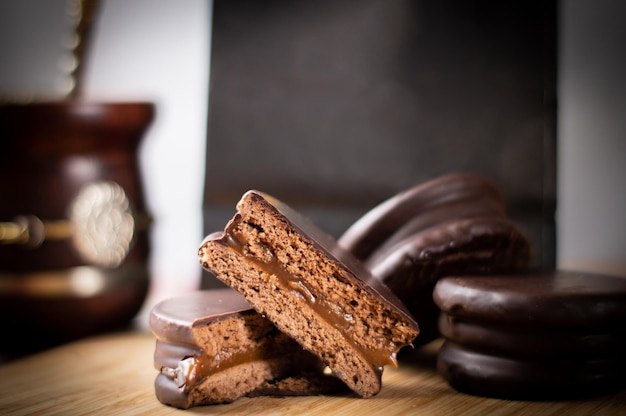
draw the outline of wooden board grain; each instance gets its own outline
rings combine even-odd
[[[212,414],[231,415],[249,414],[262,415],[383,415],[387,416],[419,414],[434,415],[548,415],[567,414],[571,416],[595,414],[610,415],[626,414],[626,392],[582,401],[539,402],[509,401],[483,398],[458,393],[449,387],[434,371],[434,355],[438,346],[437,342],[403,357],[400,369],[386,368],[383,379],[384,387],[379,395],[370,399],[361,399],[350,396],[336,397],[300,397],[278,398],[271,397],[245,398],[226,405],[198,407],[184,411],[161,405],[154,396],[153,383],[156,372],[153,366],[154,338],[150,333],[131,332],[106,335],[83,340],[0,366],[0,414],[23,415],[85,415],[89,414],[126,415]]]

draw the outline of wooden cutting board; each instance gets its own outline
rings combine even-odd
[[[566,414],[570,416],[595,414],[610,415],[626,414],[626,392],[582,401],[541,402],[509,401],[483,398],[458,393],[449,387],[434,371],[434,359],[438,346],[438,342],[404,356],[399,369],[387,368],[383,375],[383,391],[371,400],[352,397],[300,397],[278,398],[271,397],[245,398],[226,405],[197,407],[186,411],[176,409],[160,404],[154,396],[153,381],[157,372],[153,366],[154,338],[150,333],[129,332],[89,338],[0,366],[0,414],[23,415],[44,414],[48,415],[125,414],[140,415],[197,414],[314,415],[382,415],[386,416],[415,414],[436,415],[535,415]]]

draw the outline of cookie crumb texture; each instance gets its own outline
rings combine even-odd
[[[252,311],[212,322],[208,325],[195,325],[192,329],[193,343],[200,348],[196,354],[188,353],[189,349],[161,339],[157,345],[161,354],[180,348],[183,352],[177,359],[178,363],[188,362],[187,366],[179,365],[178,370],[187,369],[176,377],[171,378],[162,373],[157,378],[157,397],[162,402],[182,409],[200,405],[230,403],[263,387],[278,380],[306,373],[323,375],[324,365],[316,356],[304,350],[294,341],[257,313]]]
[[[319,355],[337,377],[341,378],[350,388],[362,397],[370,397],[380,392],[382,369],[385,364],[396,364],[396,354],[400,348],[410,344],[417,335],[417,326],[409,322],[371,293],[358,278],[346,276],[347,271],[339,261],[328,255],[311,240],[307,238],[266,201],[248,193],[239,203],[238,212],[227,226],[222,238],[206,241],[199,250],[200,259],[204,268],[214,273],[216,277],[243,294],[258,311],[265,315],[282,331],[290,335],[306,349]]]

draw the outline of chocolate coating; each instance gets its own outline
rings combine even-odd
[[[454,205],[460,202],[470,202],[476,199],[485,200],[503,215],[505,208],[505,202],[502,194],[492,181],[482,175],[466,172],[446,175],[432,179],[391,197],[370,210],[346,230],[338,240],[339,244],[353,253],[357,258],[365,259],[399,229],[415,217],[429,210],[448,205]],[[457,215],[459,213],[457,204]]]
[[[589,358],[616,355],[626,347],[626,328],[603,332],[580,330],[576,331],[568,328],[553,328],[498,324],[478,323],[465,321],[442,313],[439,319],[439,328],[442,335],[445,339],[459,345],[488,354],[520,358],[579,357]]]
[[[411,236],[382,252],[376,252],[366,262],[373,275],[390,288],[408,308],[420,325],[421,331],[416,344],[427,343],[438,336],[437,321],[439,310],[432,297],[435,285],[440,278],[461,273],[489,274],[524,268],[530,258],[529,242],[513,223],[505,218],[497,217],[481,217],[477,218],[455,219],[438,224]]]
[[[530,260],[530,243],[524,234],[506,215],[506,204],[502,193],[490,179],[479,174],[468,172],[445,175],[428,181],[391,197],[372,209],[352,225],[338,240],[340,244],[361,259],[376,278],[398,296],[418,322],[421,331],[414,345],[428,343],[438,336],[437,320],[439,310],[432,300],[432,291],[437,280],[447,275],[464,274],[488,274],[513,271],[525,268]]]
[[[173,383],[171,379],[163,374],[158,374],[154,381],[155,394],[158,400],[162,403],[178,408],[185,409],[189,407],[188,399],[186,394],[182,393],[175,383]]]
[[[149,324],[152,331],[158,339],[172,343],[180,343],[194,345],[192,327],[206,324],[211,321],[219,320],[225,317],[243,313],[252,313],[253,309],[243,296],[231,289],[216,289],[209,291],[198,291],[181,296],[167,299],[155,305],[151,311],[149,319]]]
[[[454,200],[448,203],[436,206],[429,210],[416,214],[413,218],[409,219],[383,242],[370,253],[366,260],[369,262],[375,262],[377,258],[392,250],[394,246],[408,238],[425,230],[430,229],[436,225],[448,222],[452,219],[459,220],[473,218],[481,218],[494,217],[505,218],[503,205],[499,200],[495,200],[492,195],[488,195],[478,196],[470,200]]]
[[[182,360],[188,357],[198,356],[202,354],[202,349],[196,346],[185,342],[179,343],[164,341],[157,339],[155,344],[154,363],[155,368],[159,370],[164,367],[172,368],[176,368]]]
[[[623,329],[626,324],[626,278],[584,272],[564,271],[545,271],[543,272],[498,276],[448,277],[441,279],[436,285],[433,296],[436,303],[441,310],[449,315],[467,320],[500,323],[511,325],[515,324],[583,328],[601,332],[603,328]]]
[[[623,376],[626,361],[620,356],[612,356],[596,359],[539,359],[535,360],[514,359],[480,353],[446,341],[442,346],[438,355],[437,368],[442,377],[455,389],[469,394],[508,399],[553,399],[574,398],[612,391],[624,385]]]
[[[394,283],[408,277],[421,276],[417,279],[433,284],[442,276],[458,270],[495,271],[504,269],[521,267],[527,263],[530,255],[528,241],[512,222],[505,218],[491,217],[479,217],[464,219],[451,219],[416,233],[383,251],[376,251],[365,263],[377,278],[390,284],[390,278]],[[436,270],[447,267],[457,270]]]

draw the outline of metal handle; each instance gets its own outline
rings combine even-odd
[[[17,244],[32,247],[37,247],[46,240],[61,240],[70,238],[74,231],[74,225],[68,220],[44,221],[33,215],[22,215],[17,217],[11,222],[0,222],[0,244],[5,245]]]

